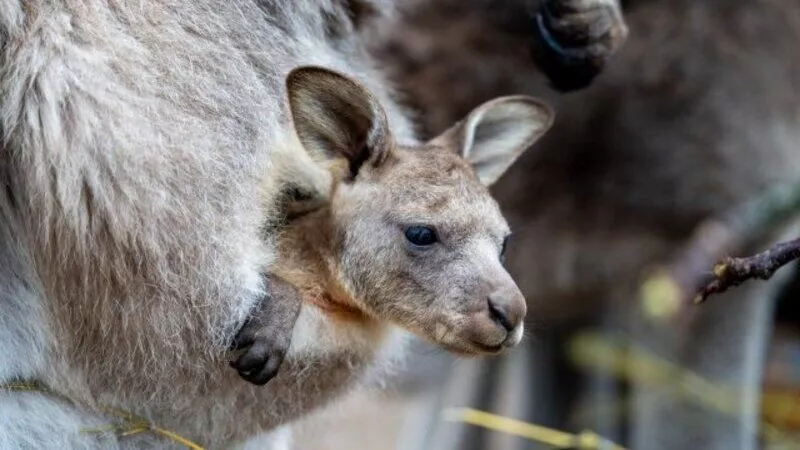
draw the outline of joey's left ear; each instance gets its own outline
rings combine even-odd
[[[299,141],[313,158],[347,162],[346,177],[353,180],[364,166],[380,167],[391,151],[393,141],[385,112],[379,101],[361,84],[343,74],[326,68],[314,66],[302,66],[294,69],[287,75],[286,86],[293,123]]]
[[[488,101],[472,110],[466,118],[429,142],[435,145],[450,147],[468,161],[483,184],[489,186],[496,182],[523,152],[542,136],[551,126],[555,115],[552,109],[544,102],[529,96],[507,96]]]

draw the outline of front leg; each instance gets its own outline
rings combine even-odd
[[[241,377],[255,385],[263,385],[276,376],[290,346],[293,329],[301,308],[301,299],[299,291],[292,285],[271,274],[266,274],[267,292],[259,305],[238,333],[233,342],[233,349],[245,351],[235,361],[231,361],[231,366],[236,369]]]
[[[539,68],[550,80],[554,88],[560,91],[572,91],[586,87],[603,70],[605,63],[621,46],[627,38],[628,30],[623,18],[619,0],[542,0],[535,17],[536,21],[536,31],[533,48],[533,56]]]

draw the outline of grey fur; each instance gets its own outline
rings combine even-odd
[[[245,385],[227,365],[227,345],[263,290],[260,273],[269,266],[274,253],[271,242],[260,234],[265,222],[274,216],[273,205],[258,194],[281,177],[277,154],[294,144],[287,130],[282,78],[294,65],[315,64],[342,70],[364,83],[384,103],[394,135],[410,144],[416,142],[404,112],[394,103],[384,81],[362,49],[347,9],[369,2],[325,0],[309,2],[260,1],[87,1],[0,1],[0,182],[0,384],[17,379],[35,379],[81,403],[74,408],[38,394],[0,393],[0,443],[41,448],[113,448],[114,438],[90,439],[76,430],[109,420],[82,412],[101,404],[113,405],[151,418],[160,426],[177,429],[213,448],[291,420],[346,390],[372,355],[333,355],[319,367],[339,376],[308,378],[305,363],[290,360],[284,378],[265,390]],[[375,13],[388,12],[391,1],[374,1]],[[136,447],[147,442],[135,437],[117,444]]]

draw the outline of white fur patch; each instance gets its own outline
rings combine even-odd
[[[6,197],[0,194],[0,306],[0,372],[0,384],[10,381],[35,377],[45,364],[48,347],[48,325],[42,300],[34,290],[38,285],[37,278],[33,276],[27,256],[14,237],[15,225]]]
[[[520,324],[514,331],[511,340],[508,342],[513,345],[516,345],[520,343],[524,335],[524,323],[520,323]]]
[[[36,392],[30,393],[0,390],[0,449],[21,449],[25,448],[38,449],[117,449],[118,445],[116,437],[112,434],[95,434],[81,433],[82,429],[103,427],[109,424],[85,414],[51,397]]]
[[[249,439],[240,446],[234,446],[235,449],[242,450],[291,450],[292,446],[292,430],[291,426],[287,425],[275,429],[270,432],[261,434]]]
[[[289,355],[312,354],[325,354],[340,351],[372,351],[379,347],[402,347],[402,340],[398,335],[400,330],[393,326],[378,324],[371,324],[369,328],[365,328],[359,324],[351,324],[344,322],[333,321],[324,313],[316,307],[303,304],[294,329]]]

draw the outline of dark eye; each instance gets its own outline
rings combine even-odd
[[[411,226],[405,229],[405,238],[412,244],[419,246],[429,246],[437,242],[437,237],[435,232],[432,228],[425,226]]]
[[[501,261],[504,261],[505,259],[505,255],[509,239],[509,236],[505,237],[507,238],[504,238],[501,249],[500,256]]]

